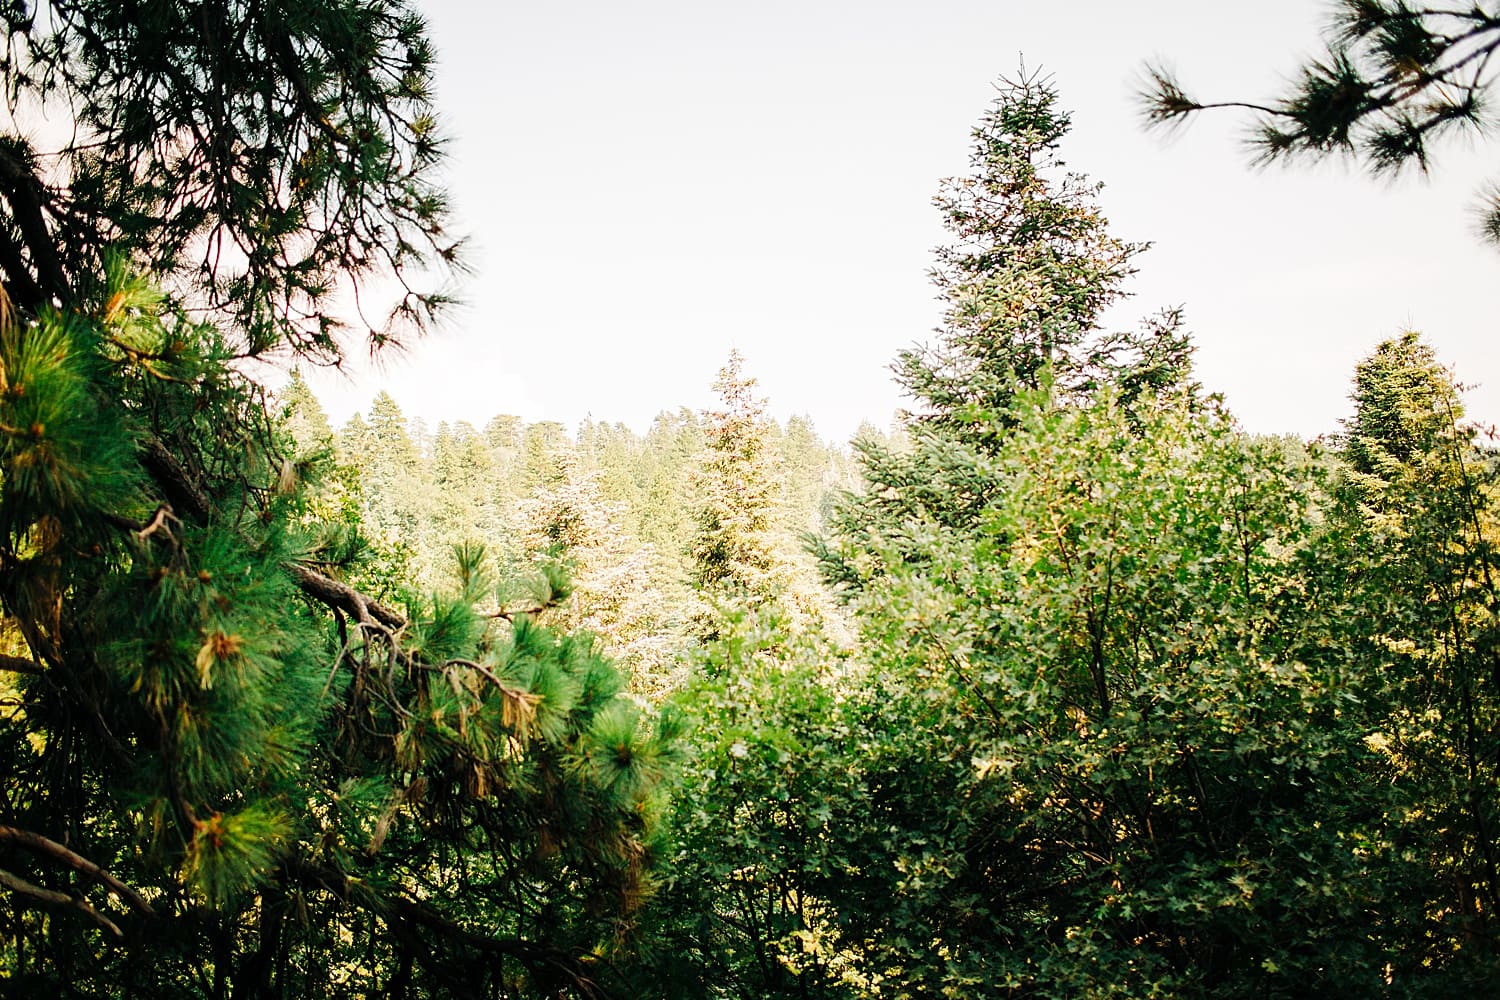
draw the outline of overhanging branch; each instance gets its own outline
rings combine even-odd
[[[398,631],[406,626],[406,621],[403,616],[349,586],[298,563],[286,563],[285,568],[303,592],[326,606],[342,611],[361,623],[376,622],[393,631]]]
[[[61,844],[35,833],[0,824],[0,843],[9,843],[68,867],[86,878],[104,885],[133,909],[145,915],[154,915],[154,910],[137,892],[97,865]]]
[[[70,910],[81,914],[117,940],[123,938],[123,933],[115,923],[101,913],[86,899],[76,898],[37,886],[0,868],[0,886],[10,890],[29,904],[49,909]]]

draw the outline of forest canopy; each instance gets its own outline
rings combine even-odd
[[[423,326],[446,301],[423,285],[460,261],[440,186],[429,45],[420,16],[398,0],[306,4],[61,1],[8,7],[4,81],[13,102],[69,105],[78,131],[55,150],[9,134],[0,144],[0,970],[6,992],[87,997],[1091,997],[1483,994],[1500,971],[1500,711],[1494,447],[1464,416],[1457,382],[1416,332],[1381,341],[1352,372],[1353,415],[1336,435],[1313,441],[1249,434],[1196,378],[1184,310],[1165,307],[1118,326],[1141,245],[1114,233],[1098,185],[1061,160],[1072,121],[1049,76],[1004,78],[972,131],[968,173],[941,182],[936,201],[947,235],[933,269],[941,325],[893,366],[913,406],[888,432],[865,428],[849,450],[822,441],[808,419],[772,420],[747,356],[728,357],[707,410],[666,409],[646,433],[592,419],[577,430],[509,415],[430,428],[387,394],[335,429],[296,365],[341,360],[349,334],[330,306],[394,281],[397,309],[356,329],[375,348]],[[1363,40],[1430,15],[1366,3]],[[292,368],[274,394],[245,374],[249,356]]]

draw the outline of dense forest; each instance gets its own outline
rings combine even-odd
[[[10,996],[750,998],[1484,996],[1500,974],[1500,523],[1500,453],[1463,411],[1459,384],[1417,332],[1378,341],[1350,374],[1351,418],[1320,440],[1250,434],[1193,372],[1193,340],[1177,307],[1119,323],[1138,254],[1105,220],[1100,186],[1059,159],[1072,122],[1051,78],[1026,71],[1003,80],[973,129],[969,172],[940,183],[936,203],[948,235],[932,266],[942,325],[892,363],[911,405],[896,424],[830,445],[806,419],[771,420],[747,358],[728,357],[705,412],[667,406],[645,434],[611,422],[426,423],[386,394],[336,429],[298,372],[419,334],[449,303],[426,283],[462,259],[435,170],[442,148],[428,92],[433,53],[420,18],[399,0],[339,0],[313,5],[58,0],[6,6],[4,79],[13,104],[67,102],[77,130],[47,153],[12,133],[0,141],[0,992]],[[1426,158],[1433,132],[1475,122],[1500,14],[1363,0],[1342,5],[1332,62],[1313,64],[1263,135],[1272,150]],[[401,289],[388,318],[340,322],[335,307],[377,287]],[[1147,114],[1166,121],[1204,109],[1161,73]],[[254,360],[291,373],[273,392],[248,375]]]
[[[326,518],[343,519],[369,549],[358,580],[375,597],[399,599],[404,588],[440,590],[457,582],[456,549],[481,545],[509,588],[506,606],[547,608],[548,623],[591,633],[641,692],[662,692],[685,667],[684,655],[714,617],[710,604],[725,590],[754,587],[781,595],[801,615],[836,621],[846,617],[822,582],[806,540],[822,531],[837,494],[860,486],[851,451],[822,441],[807,417],[772,422],[742,358],[734,352],[714,385],[719,408],[702,413],[683,407],[660,413],[644,436],[619,423],[586,422],[574,433],[555,421],[526,422],[516,415],[496,415],[481,430],[466,422],[428,424],[406,416],[387,392],[336,431],[299,372],[276,395],[271,405],[288,437],[284,446],[293,463],[322,469],[322,481],[311,491]],[[867,424],[860,438],[884,442],[888,437]],[[734,588],[708,585],[733,575]]]

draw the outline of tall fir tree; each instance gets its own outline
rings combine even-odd
[[[777,491],[772,462],[769,419],[765,416],[765,401],[755,394],[756,380],[744,373],[744,359],[734,350],[712,384],[720,407],[704,413],[706,445],[698,471],[698,502],[693,514],[696,529],[691,548],[693,584],[703,592],[768,596],[776,556],[770,534]]]
[[[832,534],[843,542],[820,545],[819,554],[830,581],[855,590],[890,559],[918,558],[925,530],[972,530],[997,485],[980,470],[985,457],[1000,447],[1013,424],[1011,405],[1019,393],[1044,389],[1061,404],[1083,404],[1101,391],[1115,394],[1127,405],[1149,408],[1176,391],[1191,392],[1191,346],[1177,309],[1166,310],[1128,331],[1105,329],[1107,311],[1126,296],[1125,284],[1146,244],[1124,242],[1112,234],[1096,200],[1102,186],[1066,169],[1059,150],[1071,123],[1049,78],[1023,71],[1015,80],[1000,80],[998,96],[972,132],[971,173],[944,181],[935,201],[953,241],[939,248],[932,276],[946,306],[934,343],[901,352],[895,365],[896,379],[915,403],[906,447],[893,448],[869,439],[855,443],[866,487],[846,499],[831,519]]]
[[[1124,286],[1146,244],[1125,242],[1112,234],[1096,200],[1102,186],[1066,169],[1059,150],[1072,122],[1049,79],[1022,71],[1015,81],[1001,80],[999,95],[973,131],[969,175],[945,180],[935,201],[953,241],[938,248],[932,278],[946,306],[935,344],[901,352],[895,367],[898,382],[918,404],[917,419],[967,432],[1004,412],[1015,392],[1050,385],[1060,399],[1078,399],[1105,383],[1129,395],[1181,382],[1186,376],[1190,348],[1177,312],[1169,310],[1130,333],[1112,333],[1101,327],[1107,310],[1127,295]]]

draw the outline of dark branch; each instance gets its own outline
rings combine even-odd
[[[337,869],[290,857],[282,862],[282,869],[291,881],[324,889],[341,901],[375,914],[400,935],[414,938],[418,929],[434,932],[443,940],[483,954],[513,958],[543,981],[566,980],[582,997],[603,1000],[608,995],[577,958],[567,953],[518,938],[495,938],[472,931],[452,921],[426,903],[403,896],[386,897],[373,891],[368,883],[352,878]]]
[[[44,667],[39,663],[33,660],[6,654],[0,654],[0,670],[17,673],[40,675],[44,672]]]
[[[20,155],[12,144],[0,143],[0,193],[10,205],[13,218],[36,269],[39,289],[44,297],[55,296],[60,300],[69,299],[69,284],[61,264],[53,237],[43,216],[43,205],[47,201],[46,190],[34,174],[31,165]]]
[[[211,508],[209,498],[190,478],[180,462],[161,441],[153,437],[148,439],[141,447],[140,458],[142,465],[166,495],[175,512],[196,523],[203,524],[207,522]]]
[[[0,868],[0,885],[8,889],[34,904],[50,909],[62,909],[81,913],[97,926],[111,934],[117,940],[123,938],[123,933],[115,923],[96,910],[88,900],[73,897],[37,886]]]
[[[33,832],[0,825],[0,843],[9,843],[62,864],[88,879],[102,884],[119,896],[133,909],[145,915],[155,915],[152,907],[137,892],[97,865],[63,845]]]
[[[374,621],[393,631],[397,631],[405,627],[406,621],[403,616],[345,584],[326,576],[299,563],[288,563],[284,567],[303,592],[326,606],[342,611],[362,623]]]

